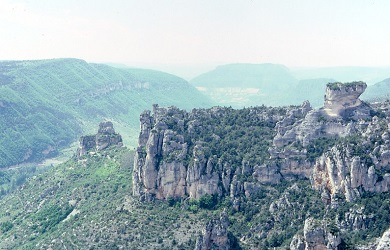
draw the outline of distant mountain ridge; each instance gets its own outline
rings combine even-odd
[[[78,59],[61,59],[26,61],[0,61],[0,167],[2,167],[27,161],[35,161],[56,154],[60,148],[67,146],[78,138],[82,131],[87,134],[99,122],[105,119],[112,119],[123,136],[125,143],[134,142],[138,128],[138,114],[151,105],[158,102],[168,106],[175,105],[185,108],[213,106],[213,102],[201,94],[192,86],[182,79],[173,75],[157,71],[144,69],[120,69],[101,64],[94,64]]]
[[[218,66],[215,70],[203,74],[189,81],[196,86],[205,87],[235,87],[258,88],[267,90],[276,87],[282,88],[289,84],[294,83],[297,81],[291,74],[288,68],[282,65],[276,64],[230,64]],[[272,85],[276,83],[280,84],[278,86]]]
[[[290,69],[283,65],[277,64],[230,64],[218,66],[215,69],[200,75],[189,82],[205,94],[220,104],[235,107],[255,106],[260,104],[275,106],[295,104],[299,104],[308,99],[312,105],[316,107],[320,106],[323,100],[322,96],[327,83],[338,81],[358,81],[362,80],[369,83],[367,94],[363,98],[373,92],[370,91],[371,87],[375,83],[390,76],[390,68],[348,67],[313,68],[297,69]],[[375,95],[381,92],[377,90]]]
[[[390,78],[387,78],[382,81],[370,86],[369,87],[365,93],[363,94],[363,98],[372,101],[380,101],[388,99],[390,99]]]
[[[381,67],[347,66],[341,66],[337,67],[329,67],[309,68],[291,69],[294,76],[299,79],[322,78],[331,78],[341,82],[349,82],[359,80],[366,82],[368,86],[372,85],[390,76],[390,67]]]

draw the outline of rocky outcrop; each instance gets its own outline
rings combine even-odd
[[[292,240],[290,244],[290,249],[299,250],[333,250],[342,249],[342,240],[338,233],[334,234],[330,232],[326,229],[326,225],[323,221],[314,219],[313,218],[309,218],[305,220],[304,227],[303,236],[299,234],[295,235]]]
[[[299,143],[305,147],[312,141],[320,137],[339,136],[343,137],[353,132],[353,127],[347,122],[352,120],[357,121],[363,119],[369,119],[370,115],[373,111],[371,107],[359,100],[358,98],[364,91],[367,85],[363,82],[345,83],[330,83],[327,85],[324,104],[324,107],[318,110],[312,110],[308,103],[304,103],[301,109],[292,113],[287,115],[282,121],[278,123],[276,128],[278,132],[274,140],[274,148],[280,149],[293,143]]]
[[[345,231],[351,232],[354,231],[364,230],[368,228],[368,224],[373,221],[373,216],[371,215],[367,215],[365,212],[365,208],[363,207],[353,207],[343,215],[343,219],[341,220],[337,219],[337,225],[340,230]]]
[[[367,84],[363,82],[339,83],[328,83],[325,94],[324,109],[326,114],[332,117],[342,117],[345,119],[352,117],[356,119],[360,119],[365,118],[369,116],[370,108],[359,99],[359,97],[364,91],[367,87]]]
[[[305,250],[305,244],[304,237],[300,235],[294,235],[294,236],[290,244],[290,249],[293,250]]]
[[[241,179],[250,179],[262,184],[277,183],[282,179],[278,166],[274,164],[252,164],[243,160],[235,170],[230,162],[219,155],[211,153],[211,148],[204,140],[213,140],[218,141],[220,137],[217,132],[204,139],[198,138],[200,133],[208,133],[214,129],[204,121],[214,122],[233,112],[232,109],[216,107],[209,110],[194,110],[187,112],[174,107],[166,108],[161,108],[155,105],[152,112],[146,111],[140,115],[141,129],[139,140],[139,145],[135,157],[133,177],[133,195],[138,196],[141,200],[164,199],[171,197],[188,197],[197,199],[203,195],[210,194],[221,196],[229,193],[233,196],[248,195],[256,190],[246,181]],[[250,122],[264,126],[275,123],[281,117],[276,113],[268,113],[266,108],[254,108],[250,110],[250,116],[257,120]]]
[[[386,231],[385,231],[378,244],[376,250],[386,250],[390,249],[390,228]]]
[[[113,145],[123,146],[121,135],[117,134],[114,129],[111,121],[107,121],[99,124],[98,134],[95,135],[83,136],[80,138],[80,142],[79,147],[76,153],[77,157],[79,158],[89,153],[95,153],[103,150]]]
[[[361,194],[359,188],[363,188],[365,191],[376,192],[385,192],[389,190],[390,186],[390,174],[385,174],[380,179],[375,172],[375,166],[368,166],[363,162],[359,156],[348,156],[348,154],[343,147],[339,147],[335,146],[318,159],[314,167],[312,176],[313,180],[313,186],[318,189],[325,188],[331,195],[341,194],[345,195],[347,201],[351,201]]]
[[[304,234],[305,248],[306,250],[310,250],[319,249],[317,250],[323,249],[325,250],[326,248],[325,235],[325,231],[320,221],[315,220],[311,218],[305,220],[304,229]]]
[[[210,109],[195,109],[190,112],[180,110],[174,107],[162,108],[155,105],[152,112],[146,111],[140,115],[141,128],[133,175],[133,194],[141,199],[166,199],[170,197],[183,197],[198,198],[207,193],[219,196],[230,195],[237,207],[239,202],[236,198],[240,196],[249,197],[259,191],[260,185],[277,184],[283,180],[310,179],[314,188],[320,191],[326,202],[331,202],[338,195],[345,196],[348,201],[352,201],[363,192],[387,192],[390,187],[390,132],[389,128],[390,102],[371,107],[357,99],[366,87],[366,83],[356,82],[344,84],[338,83],[328,84],[324,107],[318,110],[313,110],[309,103],[305,102],[300,106],[280,108],[257,107],[235,111],[230,108],[215,107]],[[239,144],[226,140],[229,134],[235,134],[234,140],[239,141],[241,137],[254,130],[262,131]],[[274,134],[260,135],[266,130],[272,130]],[[264,145],[256,151],[251,149],[259,144]],[[251,144],[248,148],[246,143]]]
[[[196,243],[195,250],[202,250],[215,249],[226,250],[231,249],[231,244],[230,240],[228,236],[228,227],[229,223],[228,218],[224,211],[220,216],[211,220],[205,227],[202,232],[202,235],[198,238]]]
[[[363,191],[376,192],[385,192],[389,190],[390,153],[389,148],[389,104],[377,104],[373,108],[357,99],[367,86],[362,82],[355,82],[346,84],[336,83],[328,84],[325,97],[324,108],[317,110],[306,109],[308,113],[300,112],[305,115],[288,115],[276,125],[277,134],[274,139],[270,152],[272,158],[281,162],[281,172],[283,176],[304,176],[312,180],[313,187],[320,190],[331,198],[338,194],[346,197],[348,201],[355,200]]]

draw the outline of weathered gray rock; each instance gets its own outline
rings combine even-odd
[[[343,246],[342,245],[342,239],[338,233],[331,233],[326,230],[326,222],[324,221],[311,218],[307,218],[305,221],[304,226],[303,236],[299,233],[295,235],[290,243],[290,249],[303,250],[333,250],[344,249],[339,247]]]
[[[198,238],[196,243],[195,250],[204,250],[215,249],[226,250],[230,249],[230,241],[228,235],[228,227],[229,223],[228,218],[225,212],[222,212],[220,216],[211,220],[205,227],[203,230],[202,235]]]
[[[305,248],[305,246],[304,237],[300,235],[294,235],[294,236],[290,244],[290,249],[293,250],[304,250]]]
[[[386,192],[390,189],[389,175],[385,174],[380,180],[375,172],[375,166],[367,167],[360,157],[356,156],[351,156],[346,148],[342,146],[335,146],[319,158],[314,165],[312,177],[312,184],[315,189],[321,190],[324,188],[328,190],[331,195],[342,194],[346,197],[347,201],[353,201],[356,197],[360,195],[358,188],[361,187],[366,191],[373,192]]]
[[[123,146],[122,139],[121,135],[117,134],[114,129],[112,122],[108,121],[99,124],[98,132],[96,135],[84,136],[80,137],[80,142],[79,147],[76,153],[77,157],[80,157],[89,153],[95,153],[103,150],[111,146],[115,145],[119,146]]]
[[[135,159],[133,183],[133,194],[143,199],[148,198],[166,199],[171,196],[178,198],[185,197],[198,198],[205,194],[230,195],[233,202],[239,195],[249,197],[256,192],[258,185],[276,184],[283,180],[310,179],[314,188],[322,192],[325,203],[334,204],[334,199],[339,193],[351,202],[363,192],[387,192],[390,188],[390,142],[389,109],[390,104],[377,105],[375,110],[358,99],[367,84],[360,82],[343,84],[338,83],[328,86],[323,109],[313,110],[307,101],[299,107],[292,106],[282,110],[266,108],[260,110],[252,108],[247,109],[245,114],[260,123],[273,124],[275,133],[272,143],[268,150],[270,160],[258,162],[243,160],[240,166],[233,166],[220,155],[212,155],[208,143],[217,143],[223,139],[223,135],[212,132],[204,141],[199,140],[198,134],[213,131],[214,122],[225,118],[228,108],[216,107],[209,109],[197,109],[187,112],[174,107],[164,108],[154,105],[152,112],[146,111],[140,115],[140,130],[139,143]],[[335,141],[351,137],[355,142],[349,143],[347,139],[343,144]],[[313,158],[313,149],[321,152]],[[327,148],[319,149],[323,143]],[[202,121],[211,120],[206,124]]]
[[[281,175],[276,165],[268,165],[262,164],[264,165],[258,165],[254,166],[253,171],[253,176],[259,183],[266,184],[277,184],[279,183],[281,179]]]
[[[390,227],[388,230],[384,232],[377,246],[376,250],[386,250],[390,249]]]
[[[342,230],[349,231],[356,231],[363,230],[367,229],[369,223],[372,218],[364,213],[364,207],[354,207],[344,214],[344,216],[343,220],[337,222],[338,227]]]
[[[325,231],[321,222],[312,218],[309,218],[305,220],[304,228],[304,232],[305,250],[318,250],[327,249],[325,239]]]
[[[233,174],[231,165],[214,155],[210,155],[208,144],[201,141],[192,141],[193,146],[189,147],[187,141],[191,135],[195,137],[199,131],[210,129],[202,127],[201,117],[222,118],[227,109],[218,107],[207,110],[195,110],[188,112],[173,107],[167,108],[160,108],[155,105],[152,112],[146,111],[140,115],[140,130],[139,143],[135,157],[133,173],[133,195],[138,196],[141,200],[148,199],[166,199],[170,197],[180,198],[188,197],[197,199],[204,195],[209,194],[220,196],[231,193],[232,197],[245,194],[244,183],[237,180],[237,176],[243,176],[254,179],[260,184],[279,183],[281,176],[280,171],[277,165],[259,165],[253,166],[244,161]],[[267,121],[272,120],[274,115],[262,117],[261,114],[254,114],[256,119]],[[213,135],[213,140],[219,140],[219,136]],[[302,109],[309,109],[306,104]],[[253,187],[249,184],[248,188]]]
[[[367,87],[367,84],[363,82],[354,82],[345,84],[339,83],[331,83],[327,85],[325,96],[324,106],[324,110],[327,115],[333,117],[338,117],[349,118],[353,117],[356,119],[361,119],[369,116],[369,110],[368,106],[363,103],[359,98],[359,97],[364,91]]]

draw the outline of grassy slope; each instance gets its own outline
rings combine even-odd
[[[82,60],[74,59],[56,59],[54,60],[26,61],[4,61],[0,63],[0,167],[18,163],[28,160],[39,160],[47,156],[54,155],[58,149],[68,145],[82,133],[91,133],[99,122],[104,119],[112,119],[122,136],[123,135],[126,145],[135,146],[139,126],[138,115],[145,109],[149,109],[154,102],[166,106],[175,105],[183,108],[204,107],[211,106],[212,102],[201,94],[197,90],[182,79],[172,75],[156,71],[140,69],[119,69],[99,64],[89,64]]]

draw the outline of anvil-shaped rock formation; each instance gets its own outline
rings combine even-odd
[[[364,118],[368,116],[370,111],[369,107],[359,99],[360,95],[364,92],[367,87],[367,84],[363,82],[359,82],[343,83],[336,82],[327,84],[325,95],[324,106],[323,111],[328,115],[332,117],[342,117],[346,119],[351,118],[359,119],[360,118]]]

